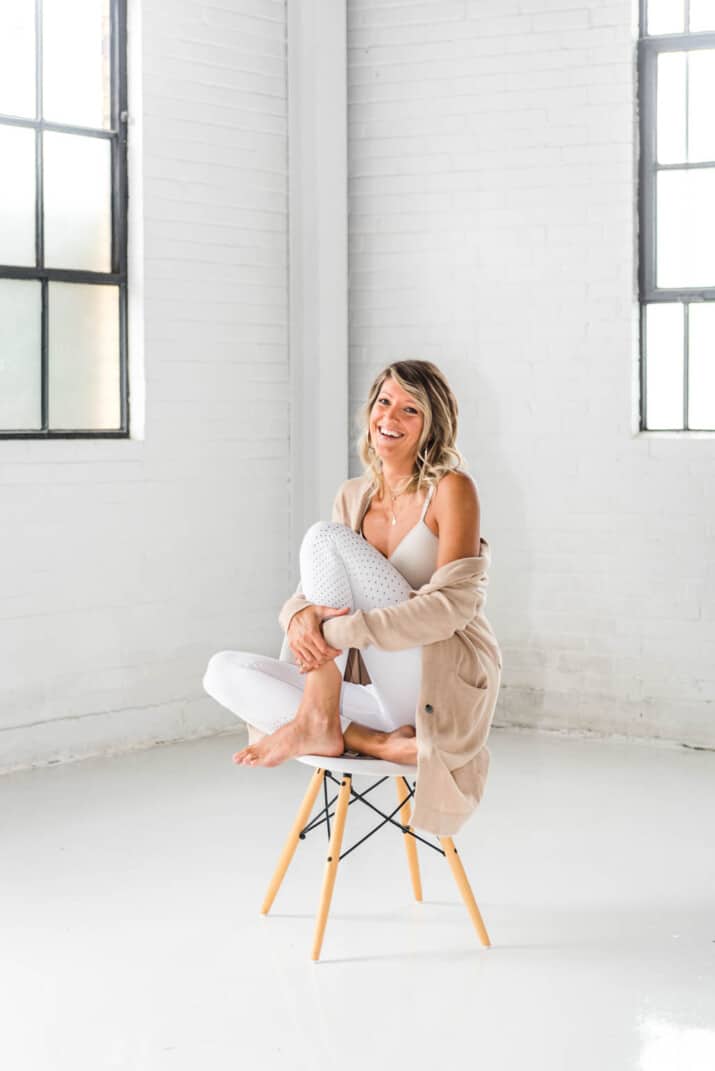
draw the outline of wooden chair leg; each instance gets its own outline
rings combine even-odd
[[[331,836],[315,930],[311,960],[316,962],[319,958],[336,876],[347,813],[350,798],[351,778],[350,774],[344,774],[342,778]]]
[[[325,770],[316,768],[283,849],[261,908],[261,914],[267,914],[270,909],[294,854],[299,838],[300,833],[306,825],[318,792],[323,782]]]
[[[409,870],[415,899],[420,902],[422,901],[422,891],[416,839],[408,833],[403,833],[404,842],[406,851]],[[401,825],[410,827],[411,811],[409,801],[410,795],[402,777],[395,778],[398,801],[402,803],[399,814]]]
[[[444,851],[451,870],[480,940],[483,946],[489,947],[491,943],[485,926],[464,869],[451,837],[440,837],[439,839]]]

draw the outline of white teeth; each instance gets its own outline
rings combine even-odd
[[[384,436],[392,438],[399,438],[403,436],[399,433],[389,432],[381,428],[379,428],[380,433]]]

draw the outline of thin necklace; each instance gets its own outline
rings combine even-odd
[[[390,494],[392,503],[391,508],[392,516],[391,525],[395,526],[397,522],[394,507],[395,500],[406,492],[406,487],[395,494],[392,489],[385,481],[387,487]],[[411,475],[407,478],[408,484],[411,479]]]

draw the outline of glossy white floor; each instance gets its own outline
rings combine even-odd
[[[711,1071],[715,1064],[715,754],[665,746],[494,730],[491,779],[481,808],[456,840],[494,945],[481,949],[443,857],[420,846],[424,903],[413,902],[401,833],[384,829],[341,862],[320,963],[308,958],[328,838],[322,826],[302,842],[269,917],[258,915],[265,888],[311,772],[295,762],[274,770],[236,768],[229,760],[241,737],[222,737],[0,777],[1,866],[0,879],[0,1065],[10,1071],[195,1071],[243,1068],[315,1068],[322,1060],[342,1068],[407,1066],[586,1071]],[[369,820],[350,806],[344,849],[368,829]],[[376,790],[392,806],[394,782]]]

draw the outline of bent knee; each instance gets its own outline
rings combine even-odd
[[[323,545],[327,542],[331,541],[345,533],[349,533],[354,536],[354,531],[347,526],[339,522],[335,522],[317,521],[307,529],[303,538],[303,543],[319,545]]]
[[[209,695],[213,695],[216,689],[217,683],[225,676],[227,660],[231,652],[227,651],[220,651],[211,656],[207,665],[202,681],[203,688]]]
[[[250,652],[246,652],[230,650],[224,650],[216,653],[210,657],[202,682],[204,689],[208,694],[213,696],[225,683],[228,678],[232,677],[244,670],[250,670],[254,664],[258,656]]]
[[[304,536],[304,540],[313,540],[323,538],[329,536],[331,527],[333,526],[333,522],[317,521],[308,527]]]

